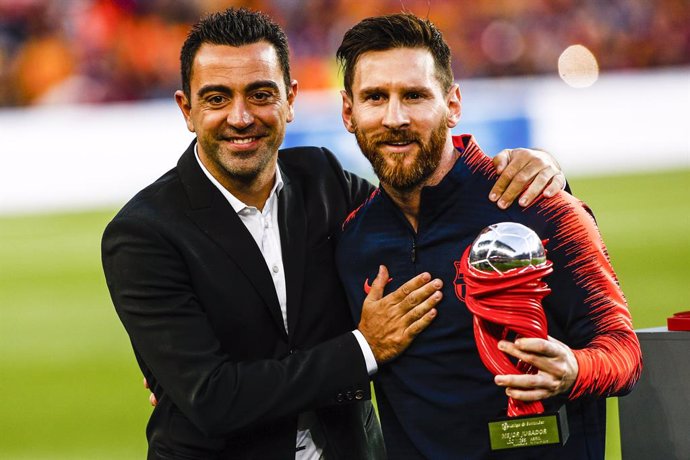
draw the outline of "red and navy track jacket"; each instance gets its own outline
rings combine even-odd
[[[605,396],[622,395],[631,390],[641,371],[641,354],[628,309],[594,219],[584,204],[564,191],[552,198],[542,198],[526,209],[515,205],[503,211],[487,198],[496,177],[493,165],[469,135],[453,137],[460,155],[453,168],[439,184],[422,190],[417,233],[383,189],[377,189],[368,200],[347,218],[337,244],[336,257],[339,273],[345,287],[355,322],[359,321],[367,285],[375,278],[380,264],[387,265],[392,280],[386,288],[386,294],[425,270],[444,281],[443,298],[434,321],[400,357],[380,367],[374,381],[386,447],[391,459],[555,458],[559,460],[572,459],[603,458],[605,442]],[[573,348],[579,365],[578,378],[570,393],[545,401],[547,411],[567,403],[570,437],[565,446],[530,448],[502,453],[490,452],[487,422],[505,415],[507,400],[504,390],[493,383],[493,376],[481,362],[474,339],[471,314],[455,293],[456,273],[455,263],[484,227],[503,221],[519,222],[533,229],[546,244],[547,256],[553,262],[554,272],[545,279],[552,291],[543,301],[548,323],[548,334]]]

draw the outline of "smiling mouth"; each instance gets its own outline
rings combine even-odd
[[[226,139],[228,142],[239,145],[242,145],[251,143],[259,139],[259,137],[248,137],[246,138],[232,138]]]
[[[397,150],[412,146],[417,141],[413,140],[403,140],[401,141],[384,141],[379,144],[382,147],[386,147]]]

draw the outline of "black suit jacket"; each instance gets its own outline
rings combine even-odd
[[[115,308],[129,335],[138,362],[159,402],[148,423],[149,458],[221,458],[294,459],[298,413],[315,408],[327,444],[325,452],[328,458],[376,458],[383,455],[380,431],[370,401],[370,385],[362,353],[351,331],[354,327],[334,266],[332,234],[338,230],[348,211],[367,197],[372,185],[342,169],[332,153],[315,147],[281,150],[278,161],[284,181],[278,208],[286,283],[289,335],[285,332],[277,296],[267,267],[257,245],[230,205],[203,173],[194,157],[193,142],[174,168],[129,201],[106,228],[101,246],[105,275]]]

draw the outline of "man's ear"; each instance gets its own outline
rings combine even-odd
[[[177,90],[175,93],[175,100],[182,113],[186,123],[187,127],[190,132],[195,132],[194,126],[190,115],[191,111],[191,103],[186,96],[182,90]]]
[[[287,97],[288,109],[287,118],[287,122],[289,123],[294,120],[294,103],[296,96],[298,92],[298,80],[292,80],[289,89],[288,87]]]
[[[447,123],[447,127],[452,129],[457,125],[461,117],[461,93],[458,84],[453,84],[447,95],[447,106],[448,110]]]
[[[354,133],[354,126],[352,122],[352,99],[345,90],[341,90],[342,104],[342,117],[345,128],[351,133]]]

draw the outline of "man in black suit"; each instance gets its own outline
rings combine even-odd
[[[363,305],[361,322],[354,326],[334,267],[332,235],[350,212],[373,190],[367,182],[341,169],[335,157],[324,148],[297,148],[278,151],[291,118],[298,84],[290,79],[287,42],[283,31],[264,14],[232,9],[203,18],[191,31],[181,52],[183,89],[174,94],[190,131],[198,135],[173,168],[127,203],[105,230],[102,246],[104,271],[115,308],[129,335],[138,362],[158,401],[147,427],[149,458],[281,458],[384,458],[380,429],[370,401],[369,376],[377,370],[377,364],[395,358],[434,318],[442,284],[424,272],[387,297],[381,296],[389,275],[382,266]],[[534,155],[522,152],[517,161],[530,177],[552,165],[534,170]],[[514,164],[504,169],[520,177]]]

